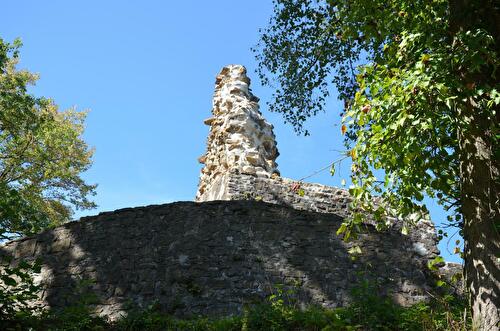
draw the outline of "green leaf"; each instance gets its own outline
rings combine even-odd
[[[444,258],[440,256],[439,256],[435,258],[434,259],[429,261],[428,264],[428,268],[432,270],[437,271],[438,269],[436,265],[443,263],[444,263]]]
[[[336,234],[339,235],[343,234],[347,229],[347,225],[344,223],[342,223],[340,227],[337,229]]]
[[[357,255],[362,254],[362,251],[360,246],[354,246],[348,249],[348,253],[351,255]]]
[[[441,287],[445,285],[447,283],[443,282],[445,281],[439,280],[436,282],[436,286]]]
[[[17,284],[16,280],[8,276],[3,276],[1,277],[3,282],[4,283],[8,286],[16,286]]]

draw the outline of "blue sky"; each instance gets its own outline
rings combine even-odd
[[[95,150],[93,167],[84,175],[88,182],[98,184],[96,201],[99,206],[96,210],[77,212],[76,217],[119,208],[194,199],[200,168],[196,158],[204,153],[208,129],[202,120],[209,117],[215,77],[223,66],[229,64],[244,64],[248,70],[254,94],[261,98],[261,112],[275,127],[280,155],[277,160],[282,176],[297,179],[307,176],[338,158],[343,146],[339,126],[341,104],[333,98],[329,104],[329,111],[310,120],[307,124],[311,137],[296,136],[290,125],[285,125],[280,115],[268,112],[266,102],[270,101],[272,90],[261,86],[255,73],[256,62],[250,48],[258,42],[258,29],[265,27],[272,13],[272,1],[230,1],[226,0],[206,1],[185,0],[181,1],[19,1],[4,2],[0,36],[9,42],[18,36],[23,42],[20,67],[40,74],[40,81],[32,90],[34,94],[53,98],[62,110],[73,106],[80,110],[90,109],[86,125],[85,139]],[[344,163],[332,178],[326,171],[307,180],[338,187],[344,177],[348,182],[349,164]],[[431,202],[431,217],[438,222],[445,218],[444,212]],[[446,259],[459,261],[445,250],[446,241],[439,246]]]

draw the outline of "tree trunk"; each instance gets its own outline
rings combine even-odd
[[[489,129],[495,118],[488,119],[485,113],[471,106],[461,114],[460,119],[469,122],[469,127],[460,133],[460,145],[461,209],[464,221],[463,231],[465,242],[465,281],[470,297],[474,330],[498,330],[500,323],[500,245],[499,227],[500,223],[500,172],[499,161],[495,157],[494,146],[498,146],[493,141],[492,133]]]
[[[500,120],[500,107],[496,107],[496,115],[489,115],[470,100],[466,109],[460,109],[458,113],[461,122],[459,135],[461,210],[464,222],[463,231],[465,242],[464,256],[465,264],[465,282],[470,299],[473,321],[473,329],[485,331],[499,330],[500,323],[500,168],[498,153],[499,143],[494,140],[497,133],[491,128],[497,127]],[[450,15],[449,30],[451,43],[459,31],[473,31],[477,29],[484,29],[495,39],[495,51],[500,51],[500,7],[497,0],[449,0]],[[464,79],[464,85],[481,83],[495,86],[498,82],[493,68],[484,66],[481,72],[469,73],[469,68],[464,68],[457,74]]]

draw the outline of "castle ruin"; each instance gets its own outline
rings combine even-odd
[[[273,128],[259,113],[258,99],[249,90],[250,81],[243,66],[231,65],[224,68],[216,78],[212,114],[205,122],[210,128],[206,153],[198,159],[203,165],[195,202],[182,202],[123,209],[83,218],[33,236],[12,241],[0,246],[0,255],[13,255],[14,261],[42,259],[42,271],[35,279],[42,288],[39,301],[49,307],[63,307],[76,300],[77,289],[82,280],[92,280],[88,289],[98,297],[95,313],[115,318],[125,313],[132,306],[145,307],[155,302],[163,311],[179,316],[240,314],[246,305],[263,301],[279,284],[293,290],[299,305],[315,304],[330,308],[348,304],[352,299],[350,291],[366,279],[378,285],[376,290],[404,306],[428,299],[435,278],[427,269],[427,263],[438,255],[436,234],[433,225],[424,220],[406,236],[401,233],[401,225],[396,223],[383,234],[370,225],[354,242],[345,242],[335,234],[343,219],[349,216],[350,197],[346,190],[317,184],[300,182],[280,177],[275,160],[278,155]],[[359,246],[363,253],[354,258],[348,252],[355,246]]]

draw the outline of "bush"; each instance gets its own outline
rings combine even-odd
[[[446,295],[436,298],[430,303],[420,303],[408,308],[400,307],[387,298],[376,296],[377,292],[370,283],[364,282],[352,292],[352,302],[349,306],[332,309],[325,309],[314,305],[302,310],[297,303],[293,290],[287,290],[281,286],[277,286],[274,292],[265,302],[247,307],[241,316],[212,319],[204,317],[182,320],[161,312],[158,305],[154,304],[145,309],[131,309],[126,317],[112,323],[104,318],[94,316],[90,307],[96,303],[96,297],[88,290],[90,281],[80,281],[76,291],[79,298],[66,308],[59,310],[33,310],[27,302],[35,297],[36,288],[30,275],[37,269],[31,265],[24,263],[15,268],[5,269],[1,274],[0,286],[3,290],[0,299],[1,326],[8,330],[120,330],[126,331],[145,330],[205,330],[214,331],[239,330],[243,331],[258,330],[280,331],[285,330],[400,330],[457,331],[470,329],[470,315],[465,323],[462,316],[466,306],[464,302],[458,298]]]
[[[0,321],[5,329],[15,329],[19,328],[21,324],[25,324],[37,316],[37,314],[42,312],[41,307],[32,302],[37,299],[37,294],[39,287],[34,284],[33,275],[40,272],[40,264],[38,261],[31,263],[25,261],[21,261],[15,266],[10,265],[12,258],[5,256],[2,262],[2,268],[0,268]]]

